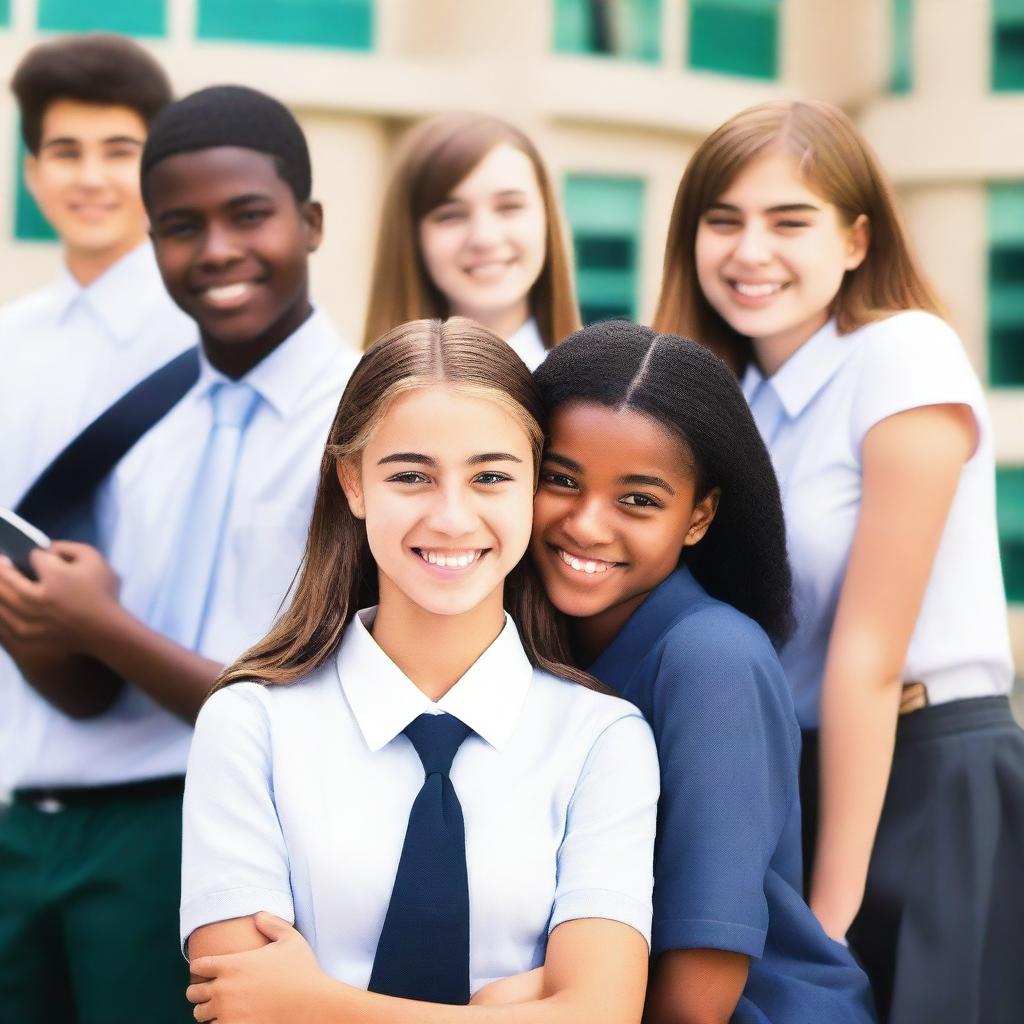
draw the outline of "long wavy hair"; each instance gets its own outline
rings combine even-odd
[[[695,338],[721,356],[734,371],[741,375],[752,357],[750,340],[732,329],[704,297],[699,284],[694,257],[696,237],[701,218],[748,164],[763,156],[779,152],[792,155],[807,186],[836,207],[848,227],[862,214],[868,221],[869,243],[866,257],[857,268],[846,272],[831,308],[841,335],[902,310],[920,309],[945,317],[943,307],[917,264],[898,213],[892,188],[875,155],[849,118],[839,108],[821,101],[771,102],[750,108],[732,117],[704,140],[690,159],[678,189],[670,221],[660,294],[652,325],[659,331]]]
[[[772,463],[736,378],[723,361],[698,343],[623,320],[593,323],[567,339],[550,354],[535,372],[547,415],[569,402],[592,402],[614,410],[629,409],[654,419],[680,441],[695,481],[695,501],[701,501],[714,487],[720,489],[717,511],[703,539],[695,545],[683,549],[683,559],[707,593],[755,619],[778,647],[790,636],[793,626],[791,582],[780,493]]]
[[[526,366],[503,340],[470,319],[454,318],[447,321],[419,320],[393,328],[363,355],[344,391],[325,446],[305,552],[288,606],[266,637],[224,670],[213,689],[243,680],[275,684],[289,683],[313,671],[336,651],[345,628],[357,610],[378,602],[378,573],[367,542],[365,522],[352,514],[338,478],[338,460],[358,458],[397,397],[419,388],[443,385],[458,393],[494,401],[520,424],[530,439],[537,478],[543,445],[543,409],[537,388]],[[572,667],[563,623],[548,600],[530,560],[525,556],[505,581],[504,604],[517,626],[531,664],[596,690],[604,688],[583,671]]]
[[[446,113],[431,118],[413,128],[403,142],[383,201],[363,341],[365,347],[397,324],[418,318],[451,316],[447,300],[431,280],[420,251],[418,236],[420,222],[447,197],[496,145],[508,144],[525,153],[533,165],[546,214],[545,262],[530,292],[529,304],[545,347],[550,348],[580,326],[569,254],[555,192],[539,151],[527,135],[512,125],[492,116],[463,113]]]

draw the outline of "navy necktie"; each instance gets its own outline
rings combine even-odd
[[[425,774],[424,783],[412,806],[394,887],[377,948],[368,989],[378,993],[452,1005],[466,1005],[469,1000],[469,903],[464,824],[461,806],[448,774],[457,750],[471,730],[462,722],[448,714],[422,714],[403,730],[421,758]]]

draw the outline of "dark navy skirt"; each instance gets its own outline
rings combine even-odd
[[[923,708],[899,718],[893,767],[868,874],[864,903],[847,936],[871,981],[882,1024],[1024,1024],[1024,733],[1015,722],[1006,696],[962,700]],[[817,823],[818,761],[817,733],[805,732],[801,774],[805,877],[813,863],[813,844]]]

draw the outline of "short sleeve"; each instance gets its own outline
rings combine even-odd
[[[949,325],[939,318],[923,312],[914,311],[899,314],[863,330],[872,332],[865,340],[859,387],[853,401],[851,424],[853,445],[859,450],[868,431],[881,420],[901,412],[930,405],[963,404],[972,408],[980,438],[985,423],[984,400],[980,385],[959,338]]]
[[[657,758],[651,730],[639,713],[618,719],[604,729],[591,748],[569,803],[565,834],[558,853],[556,890],[549,931],[566,920],[589,918],[602,918],[620,921],[638,930],[650,945],[653,872],[653,852],[659,784]]]
[[[190,933],[202,926],[266,910],[292,922],[294,918],[286,848],[273,797],[269,720],[254,684],[239,683],[218,691],[206,702],[198,718],[188,763],[183,812],[182,893],[180,925],[182,946],[185,950]]]
[[[667,635],[654,682],[653,722],[661,766],[661,792],[655,865],[655,906],[652,953],[673,949],[712,948],[761,957],[768,928],[767,874],[796,797],[798,744],[796,719],[782,670],[766,637],[750,622],[726,623],[691,621]]]

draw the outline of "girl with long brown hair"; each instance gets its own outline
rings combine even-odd
[[[540,398],[524,364],[500,338],[468,320],[410,322],[391,331],[364,355],[343,395],[324,453],[307,548],[290,605],[269,635],[227,670],[197,720],[185,796],[181,932],[197,981],[188,992],[199,1020],[263,1022],[321,1019],[404,1022],[461,1021],[472,998],[474,1021],[513,1022],[640,1021],[649,941],[657,769],[651,733],[634,706],[600,691],[590,676],[564,666],[564,645],[533,569],[524,560],[543,438]],[[529,993],[529,972],[544,964],[544,989]]]
[[[438,115],[416,126],[403,142],[383,203],[364,336],[364,346],[403,321],[424,317],[469,316],[504,338],[533,370],[547,350],[580,326],[571,273],[571,257],[563,235],[559,208],[548,172],[537,148],[525,133],[505,121],[486,115],[451,113]]]
[[[1013,680],[995,522],[993,434],[981,387],[908,246],[889,183],[866,143],[843,112],[823,102],[763,104],[734,116],[699,146],[683,175],[672,216],[655,329],[691,335],[722,355],[738,375],[779,477],[794,584],[796,633],[780,652],[804,733],[801,786],[810,905],[831,937],[848,939],[869,973],[882,1020],[898,1024],[1009,1024],[1024,1017],[1024,985],[1017,934],[1024,907],[1017,866],[1024,861],[1024,739],[1006,700]]]

